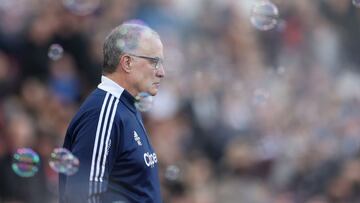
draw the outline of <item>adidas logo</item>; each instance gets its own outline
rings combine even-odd
[[[134,139],[136,143],[137,141],[138,146],[142,146],[142,144],[139,136],[136,132],[135,130],[134,132]]]

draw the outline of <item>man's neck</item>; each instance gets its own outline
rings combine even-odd
[[[127,81],[127,77],[126,79],[123,75],[120,74],[115,73],[111,74],[108,74],[104,75],[122,87],[127,91],[134,97],[138,94],[136,90],[135,89],[131,87],[130,82]]]

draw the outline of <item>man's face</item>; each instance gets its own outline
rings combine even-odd
[[[153,96],[156,95],[160,86],[161,79],[165,76],[164,68],[160,61],[156,68],[156,58],[163,60],[163,46],[159,38],[153,35],[146,35],[146,33],[142,35],[142,36],[139,42],[139,46],[137,50],[134,54],[145,57],[150,57],[148,58],[144,58],[140,57],[132,56],[134,65],[133,66],[134,86],[138,93],[142,92],[146,92]]]

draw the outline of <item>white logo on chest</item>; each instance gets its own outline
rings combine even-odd
[[[152,154],[148,152],[144,153],[144,158],[145,164],[149,167],[154,167],[154,166],[158,161],[157,162],[157,157],[155,153],[152,153]]]
[[[137,146],[142,146],[141,140],[139,136],[136,132],[135,130],[134,132],[134,138],[135,142],[139,145]]]

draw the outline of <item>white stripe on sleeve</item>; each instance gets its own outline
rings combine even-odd
[[[105,170],[106,158],[107,160],[108,153],[107,151],[109,146],[108,146],[111,133],[113,123],[117,108],[119,101],[119,99],[116,99],[116,101],[114,105],[113,110],[111,117],[110,123],[108,129],[105,144],[105,152],[103,154],[103,160],[101,168],[101,174],[99,179],[102,183]]]
[[[99,118],[98,124],[97,127],[96,136],[93,150],[92,159],[91,169],[90,176],[90,181],[93,181],[95,166],[95,158],[97,151],[98,142],[100,131],[102,124],[103,116],[105,109],[108,98],[110,94],[108,93],[107,93],[104,100],[101,111]]]
[[[106,112],[104,126],[103,124],[100,138],[100,142],[99,151],[96,161],[96,165],[95,167],[96,171],[94,180],[97,181],[99,181],[100,165],[102,155],[103,151],[104,145],[105,134],[107,130],[108,123],[110,111],[113,107],[113,101],[115,97],[113,96],[112,95]]]

